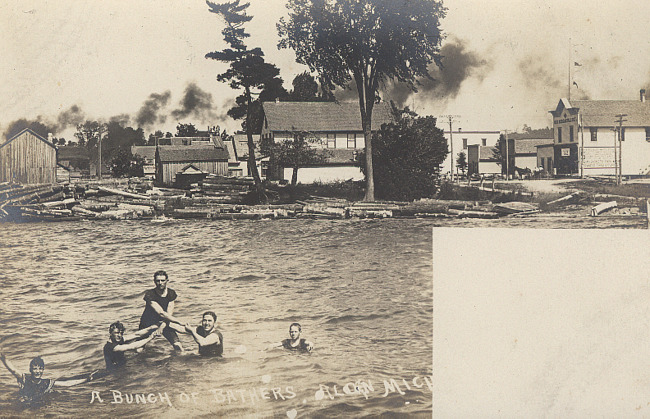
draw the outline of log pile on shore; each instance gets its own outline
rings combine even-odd
[[[300,218],[317,219],[380,218],[402,217],[415,218],[474,218],[491,219],[503,217],[520,217],[534,215],[542,211],[537,204],[517,201],[497,204],[490,201],[475,201],[424,199],[411,202],[384,201],[376,202],[353,202],[335,198],[313,197],[286,204],[277,203],[265,205],[244,205],[246,197],[254,186],[252,179],[210,176],[187,190],[170,188],[156,188],[150,181],[127,179],[60,185],[45,184],[37,185],[24,185],[9,183],[0,183],[0,221],[28,222],[32,221],[111,220],[150,219],[154,220],[183,219],[223,220]],[[545,204],[549,209],[574,205],[586,199],[584,194],[575,193]],[[617,210],[614,205],[611,204],[593,209],[591,215]]]

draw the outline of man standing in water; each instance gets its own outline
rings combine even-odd
[[[44,362],[40,356],[33,358],[29,365],[30,374],[20,373],[6,357],[5,354],[0,352],[0,359],[11,374],[15,376],[18,382],[20,388],[19,393],[19,400],[23,403],[33,404],[43,401],[44,396],[52,391],[54,386],[67,387],[91,381],[95,372],[91,373],[87,378],[73,379],[43,379],[42,377],[44,370]]]
[[[129,350],[135,350],[141,348],[154,338],[160,334],[160,330],[156,330],[159,326],[155,324],[149,327],[135,332],[129,335],[124,336],[125,328],[122,323],[118,321],[109,326],[110,339],[103,348],[103,352],[106,364],[106,369],[110,371],[120,368],[126,364],[125,352]],[[146,336],[148,332],[150,336]]]
[[[183,326],[182,322],[173,316],[174,304],[178,294],[172,289],[167,287],[168,279],[167,273],[162,269],[154,273],[154,280],[155,288],[146,291],[144,295],[144,299],[146,306],[140,321],[139,329],[145,329],[155,324],[157,326],[161,321],[165,323],[160,324],[159,329],[164,337],[170,342],[177,351],[183,351],[183,349],[176,331],[169,327],[169,323],[176,323]]]

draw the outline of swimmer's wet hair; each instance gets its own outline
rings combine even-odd
[[[295,322],[291,324],[289,329],[290,331],[291,327],[296,326],[297,326],[300,332],[301,332],[301,325],[299,323],[295,323]]]
[[[160,275],[165,276],[165,279],[168,279],[168,274],[163,270],[157,270],[153,275],[154,279],[158,276]]]
[[[39,356],[36,356],[31,360],[29,365],[31,370],[32,366],[39,366],[40,368],[44,368],[44,363],[43,359]]]
[[[215,322],[216,322],[217,318],[217,315],[212,311],[205,311],[207,312],[203,313],[202,317],[206,317],[204,316],[208,315],[212,316]]]
[[[112,323],[109,327],[109,333],[111,333],[113,329],[116,329],[122,332],[122,334],[125,330],[125,326],[119,321]]]

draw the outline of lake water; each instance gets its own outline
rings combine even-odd
[[[177,356],[164,338],[154,340],[143,353],[130,353],[125,371],[89,383],[60,390],[42,407],[25,409],[15,403],[17,382],[4,368],[0,369],[0,414],[13,416],[130,417],[356,417],[386,415],[430,417],[432,413],[432,229],[437,226],[482,227],[595,228],[644,228],[643,220],[624,218],[554,218],[549,219],[467,220],[399,219],[374,220],[172,221],[76,222],[29,224],[0,224],[0,317],[2,349],[19,370],[27,371],[30,358],[40,354],[46,362],[45,378],[67,377],[104,367],[102,348],[108,337],[108,324],[120,319],[130,332],[136,328],[144,306],[143,291],[153,287],[152,273],[165,268],[170,276],[169,286],[178,292],[175,315],[198,325],[202,311],[215,310],[225,344],[224,359],[204,359],[196,356],[196,346],[189,335],[180,335],[187,352]],[[316,348],[308,355],[264,348],[287,337],[289,323],[301,322],[304,337],[314,342]]]

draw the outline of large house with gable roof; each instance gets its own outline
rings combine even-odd
[[[365,144],[358,102],[264,102],[263,106],[264,118],[261,133],[262,139],[271,139],[276,142],[292,139],[299,134],[311,139],[313,146],[324,151],[326,162],[315,166],[301,168],[298,173],[298,183],[308,183],[316,181],[325,182],[344,180],[360,180],[364,178],[362,172],[355,162],[357,154],[364,149]],[[373,109],[371,130],[379,130],[382,124],[394,121],[389,103],[376,103]],[[292,168],[283,168],[277,175],[283,179],[291,179]]]
[[[553,152],[546,157],[545,167],[550,166],[558,175],[578,174],[582,176],[597,175],[615,175],[615,156],[621,160],[621,173],[625,176],[650,175],[650,104],[646,101],[645,90],[640,90],[640,100],[569,100],[564,98],[560,100],[555,110],[552,111],[554,136],[553,143]],[[615,133],[614,129],[618,130],[617,115],[624,115],[622,125],[620,147],[615,149]]]

